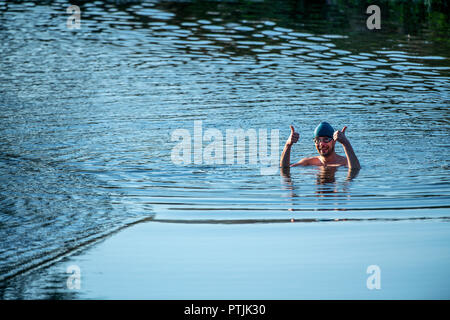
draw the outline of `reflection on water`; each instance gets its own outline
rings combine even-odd
[[[337,171],[339,167],[335,166],[318,166],[317,169],[316,185],[332,184],[336,182],[336,178],[335,176]],[[293,185],[291,177],[291,168],[280,168],[281,175],[283,176],[286,183],[292,187]],[[347,181],[353,179],[357,174],[360,171],[358,170],[343,169],[348,170]],[[334,191],[329,191],[332,192]]]
[[[337,169],[337,167],[320,167],[320,171],[317,177],[317,184],[320,185],[327,184],[331,184],[335,182],[336,181],[335,176]]]
[[[148,219],[164,222],[209,223],[304,221],[426,219],[448,217],[450,193],[448,167],[450,49],[448,18],[437,5],[391,3],[381,4],[382,12],[386,12],[380,32],[370,32],[365,28],[364,3],[353,6],[339,2],[287,1],[206,2],[202,1],[112,1],[78,2],[81,12],[81,30],[67,30],[67,1],[0,1],[0,119],[0,238],[0,277],[13,279],[26,270],[45,265],[130,223]],[[294,124],[301,136],[292,153],[292,160],[314,154],[311,138],[314,127],[324,119],[336,127],[348,126],[348,135],[363,167],[359,173],[349,173],[343,168],[293,168],[286,177],[261,175],[258,165],[196,165],[176,166],[170,162],[172,131],[178,128],[191,129],[195,120],[202,120],[205,126],[223,131],[229,128],[280,129],[280,143],[287,139],[290,124]]]
[[[317,199],[326,198],[338,201],[344,199],[350,202],[352,194],[350,190],[350,181],[356,178],[360,170],[334,166],[318,166],[313,169],[317,170],[316,177],[316,187],[314,192]],[[295,198],[301,198],[301,186],[296,187],[291,176],[291,168],[281,168],[280,171],[286,189],[290,190],[290,197],[292,197],[292,208],[287,209],[292,212],[297,210],[294,204],[296,200]],[[335,203],[332,205],[328,204],[326,208],[321,210],[334,211],[347,211],[342,201]],[[339,169],[343,171],[347,171],[347,175],[345,180],[339,181],[336,180],[336,174]]]

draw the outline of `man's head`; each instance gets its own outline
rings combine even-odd
[[[317,150],[320,155],[325,157],[330,155],[334,153],[335,146],[335,142],[333,139],[334,130],[330,124],[326,122],[321,122],[316,128],[314,132],[314,142]]]

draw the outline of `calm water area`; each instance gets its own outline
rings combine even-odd
[[[450,22],[447,14],[420,1],[410,5],[395,1],[381,6],[381,30],[368,30],[365,1],[79,1],[81,29],[68,28],[68,1],[0,1],[0,298],[5,299],[196,299],[401,298],[450,299],[450,233]],[[279,131],[277,160],[293,125],[301,138],[291,151],[292,162],[316,154],[312,133],[319,122],[327,121],[337,129],[348,126],[346,133],[363,168],[350,176],[345,168],[294,167],[287,173],[262,174],[260,161],[240,163],[173,163],[171,155],[178,142],[172,139],[175,129],[188,130],[194,147],[194,122],[201,123],[203,133],[210,129],[223,134],[224,148],[227,129]],[[381,290],[368,290],[366,267],[376,264],[381,270]],[[75,290],[66,287],[68,265],[78,265],[82,275],[81,289]],[[204,137],[202,153],[211,141]],[[337,143],[336,152],[343,154],[343,148]]]

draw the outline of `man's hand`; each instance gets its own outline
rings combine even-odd
[[[341,144],[345,144],[348,143],[348,140],[345,135],[345,132],[347,128],[347,126],[344,126],[342,130],[340,132],[339,130],[335,131],[333,137],[334,141],[337,141],[341,143]]]
[[[290,129],[291,129],[291,133],[286,143],[287,145],[291,146],[298,141],[299,137],[299,133],[295,132],[294,128],[291,124]]]

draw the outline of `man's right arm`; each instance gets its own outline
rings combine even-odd
[[[291,127],[291,133],[286,143],[281,156],[280,163],[280,167],[285,168],[291,167],[290,166],[290,153],[292,145],[297,142],[299,138],[299,134],[295,131],[293,126],[291,124],[290,129]]]

